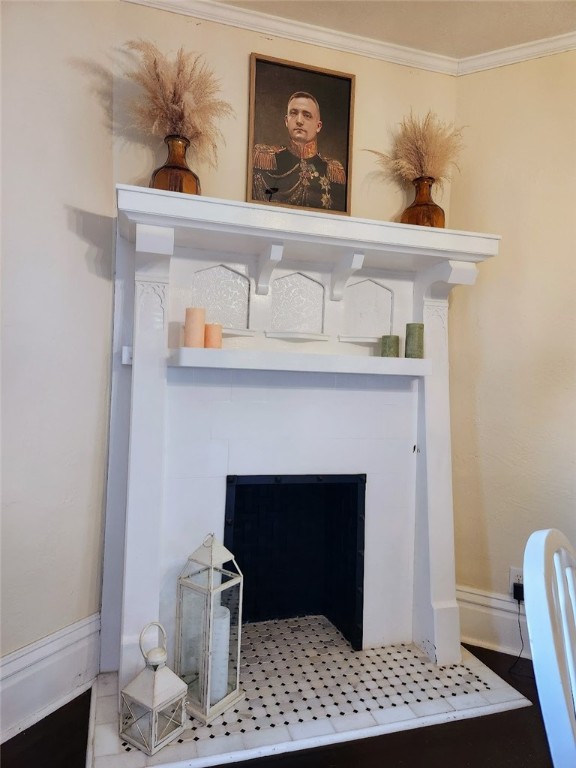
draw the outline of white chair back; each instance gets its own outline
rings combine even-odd
[[[565,535],[556,529],[534,531],[527,543],[524,556],[524,588],[525,606],[531,651],[539,699],[554,768],[576,768],[576,556],[574,550]]]

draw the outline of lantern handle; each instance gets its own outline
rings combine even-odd
[[[162,647],[165,652],[167,648],[167,637],[166,632],[163,626],[158,622],[151,622],[143,628],[140,634],[139,643],[141,652],[144,658],[147,659],[147,655],[144,649],[143,644],[143,640],[144,636],[148,629],[154,626],[158,627],[162,633],[163,639]]]

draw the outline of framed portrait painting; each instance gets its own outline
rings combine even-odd
[[[354,75],[297,64],[293,62],[251,53],[250,68],[249,152],[247,198],[249,202],[313,209],[333,213],[350,214],[350,187],[354,89]]]

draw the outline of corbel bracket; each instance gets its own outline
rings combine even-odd
[[[331,300],[340,302],[343,298],[346,285],[352,274],[363,266],[364,258],[364,254],[360,252],[352,252],[354,251],[345,254],[335,266],[331,275]]]
[[[265,251],[260,254],[257,267],[256,284],[256,294],[261,295],[267,295],[269,291],[271,278],[273,272],[283,258],[284,243],[270,243]]]
[[[426,300],[446,301],[452,288],[456,285],[474,285],[477,275],[477,266],[473,263],[448,260],[418,273],[414,282],[414,318],[416,322],[422,321],[424,304]]]
[[[175,239],[173,228],[137,223],[135,244],[136,260],[135,278],[137,282],[168,283],[170,259],[173,255]]]
[[[170,228],[152,225],[136,223],[136,234],[135,249],[137,253],[148,253],[172,256],[174,252],[174,229]]]

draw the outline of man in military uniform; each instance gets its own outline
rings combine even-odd
[[[326,158],[318,153],[317,136],[322,127],[318,102],[310,93],[299,91],[289,97],[285,122],[289,136],[288,146],[256,144],[254,148],[253,165],[253,199],[286,203],[292,205],[346,211],[346,175],[344,167],[338,160]]]

